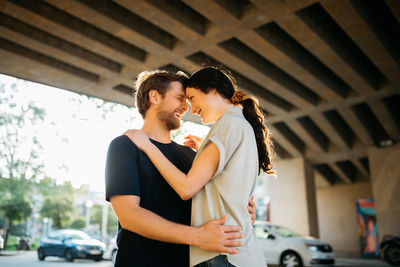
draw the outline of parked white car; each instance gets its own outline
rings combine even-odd
[[[1,234],[0,235],[0,250],[4,249],[4,240]]]
[[[254,226],[255,233],[264,253],[267,263],[273,265],[280,265],[284,267],[318,266],[323,265],[334,265],[335,261],[335,255],[330,245],[312,237],[299,235],[288,229],[280,226],[274,225],[264,222],[257,221]]]
[[[103,256],[104,259],[109,259],[111,260],[113,264],[115,264],[116,254],[117,256],[118,248],[116,242],[116,237],[110,240],[108,244],[107,249]]]

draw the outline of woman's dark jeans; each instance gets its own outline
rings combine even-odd
[[[229,263],[226,255],[220,255],[211,259],[201,263],[195,266],[196,267],[235,267],[235,266]]]

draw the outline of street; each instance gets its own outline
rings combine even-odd
[[[86,267],[90,266],[101,267],[112,267],[112,261],[106,260],[99,262],[95,262],[91,260],[81,260],[77,259],[72,263],[65,261],[65,259],[56,257],[48,257],[43,261],[38,261],[36,251],[30,251],[28,252],[22,252],[21,254],[17,255],[8,256],[0,254],[0,267],[42,267],[44,266],[51,267],[55,266],[60,267]],[[355,259],[341,258],[337,258],[335,266],[346,267],[390,267],[390,265],[386,263],[379,260]],[[274,267],[273,265],[268,267]]]
[[[112,267],[112,261],[106,260],[99,262],[95,262],[92,260],[83,260],[77,259],[72,263],[65,261],[65,259],[56,257],[46,257],[45,261],[39,261],[37,257],[37,251],[31,251],[27,252],[22,252],[21,254],[17,255],[8,256],[0,254],[0,267],[42,267],[44,266],[51,267],[55,266],[60,267],[86,267],[90,266],[101,267]]]
[[[334,266],[337,267],[390,267],[392,266],[387,263],[377,259],[364,259],[356,258],[358,259],[352,258],[336,258],[336,262]],[[319,265],[322,267],[332,267],[332,265]],[[272,265],[268,265],[268,267],[278,267],[280,266]]]

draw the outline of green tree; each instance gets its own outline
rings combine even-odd
[[[0,90],[0,178],[0,211],[7,220],[6,226],[5,243],[6,248],[11,227],[14,223],[25,220],[32,214],[32,210],[29,200],[29,196],[32,191],[33,181],[37,179],[42,172],[43,164],[40,159],[40,155],[42,148],[35,135],[35,130],[38,126],[45,116],[45,110],[38,107],[32,102],[21,102],[18,98],[18,85],[14,83],[12,84],[6,84],[0,83]]]
[[[110,205],[108,205],[108,209],[107,228],[107,233],[115,235],[117,231],[118,220],[113,210]],[[102,228],[102,222],[103,206],[101,205],[94,205],[92,208],[92,213],[90,219],[90,223],[99,225],[100,229]]]
[[[79,217],[72,221],[72,222],[70,226],[70,228],[75,229],[81,230],[82,229],[85,227],[85,218],[81,217]]]
[[[0,160],[1,158],[0,173],[1,177],[21,179],[22,178],[30,179],[36,178],[42,173],[43,163],[39,157],[42,150],[42,147],[35,135],[35,128],[40,122],[44,120],[45,114],[45,110],[36,106],[33,102],[21,103],[16,99],[18,92],[17,85],[13,84],[9,86],[5,86],[4,84],[0,84],[0,92],[2,93],[0,99],[0,105],[2,112],[0,112],[0,124],[1,128],[0,135]]]
[[[70,217],[67,215],[73,211],[73,205],[72,201],[66,198],[62,197],[55,197],[53,198],[46,198],[44,202],[40,211],[41,217],[44,217],[51,218],[53,222],[54,227],[58,229],[62,229],[63,226],[68,223]]]
[[[32,211],[30,204],[26,201],[22,195],[18,194],[4,200],[0,204],[0,210],[3,211],[8,223],[6,225],[6,232],[4,240],[4,247],[7,248],[7,243],[10,231],[13,224],[25,220],[31,215]]]
[[[37,185],[41,193],[44,197],[44,201],[40,210],[40,214],[42,218],[51,218],[53,222],[54,227],[58,229],[62,228],[69,223],[70,219],[74,212],[74,189],[71,182],[65,182],[61,185],[57,185],[55,180],[50,178],[44,178]]]

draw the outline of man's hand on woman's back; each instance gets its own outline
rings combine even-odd
[[[196,246],[208,251],[214,251],[223,253],[236,254],[238,253],[238,249],[243,243],[239,240],[244,237],[239,226],[235,226],[223,225],[226,221],[227,217],[226,215],[220,219],[215,220],[211,220],[203,224],[197,228],[195,233],[192,239],[191,245]]]

